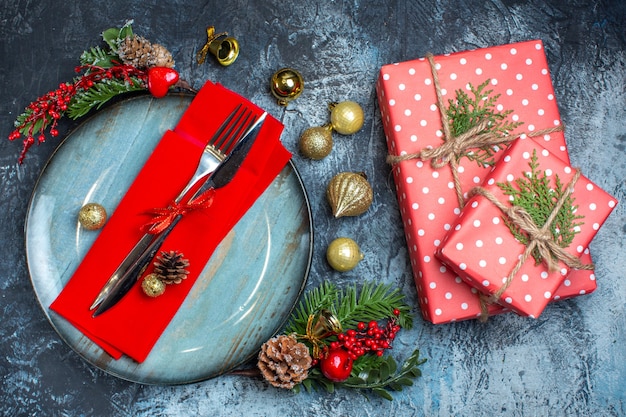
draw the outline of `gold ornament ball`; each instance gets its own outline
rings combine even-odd
[[[303,133],[300,138],[299,146],[302,154],[306,157],[316,160],[320,160],[329,155],[333,147],[332,130],[331,126],[323,126],[319,127],[314,127],[306,129]]]
[[[364,113],[360,105],[353,101],[345,101],[338,103],[331,103],[329,107],[331,111],[331,124],[334,130],[343,135],[350,135],[355,133],[360,130],[364,123]]]
[[[143,280],[141,286],[144,293],[150,297],[157,297],[161,295],[165,292],[166,285],[160,278],[158,274],[153,273],[146,276]]]
[[[334,218],[339,218],[345,216],[357,216],[366,212],[373,201],[373,191],[364,173],[343,172],[334,176],[328,184],[326,192],[327,199],[333,212]]]
[[[96,230],[102,228],[106,222],[107,218],[107,214],[105,209],[102,205],[95,203],[88,203],[81,207],[79,211],[78,218],[79,222],[85,229],[90,230]]]
[[[296,99],[302,92],[304,88],[304,81],[301,74],[294,69],[288,68],[283,68],[274,73],[271,78],[270,85],[271,92],[274,97],[278,99],[278,104],[283,105],[287,105],[289,101]]]
[[[345,237],[341,237],[332,241],[328,247],[326,255],[329,263],[332,268],[340,272],[345,272],[354,269],[357,265],[364,257],[357,243],[352,239]]]

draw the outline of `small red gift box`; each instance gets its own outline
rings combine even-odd
[[[478,191],[484,191],[471,197],[439,248],[437,255],[447,265],[456,271],[465,281],[485,294],[492,295],[496,302],[520,314],[536,318],[553,298],[556,290],[564,281],[570,270],[566,254],[570,255],[574,263],[582,255],[597,232],[617,203],[615,199],[550,152],[531,140],[517,139],[506,151]],[[520,229],[520,224],[510,225],[517,213],[510,213],[513,197],[522,206],[526,205],[527,214],[536,213],[537,218],[545,219],[553,210],[551,206],[568,190],[572,190],[557,219],[543,223],[555,225],[556,232],[544,227],[548,233],[549,240],[554,240],[554,233],[558,233],[557,246],[564,251],[563,255],[553,252],[543,253],[543,260],[531,250],[532,239],[526,230],[532,229],[533,223]],[[550,270],[544,261],[549,257],[559,259],[557,268]],[[545,239],[545,235],[538,233],[534,245]],[[572,232],[571,239],[563,238]],[[545,224],[536,224],[540,228]]]
[[[394,164],[393,172],[413,273],[423,317],[434,323],[440,323],[475,318],[481,315],[481,306],[478,293],[435,257],[435,251],[461,211],[450,166],[434,168],[428,160],[412,159]],[[443,100],[454,99],[456,90],[466,90],[469,83],[476,87],[489,78],[489,87],[502,96],[497,99],[498,108],[513,110],[507,117],[511,122],[524,122],[512,133],[533,132],[561,125],[560,117],[542,43],[536,40],[445,55],[435,56],[434,61]],[[424,58],[382,67],[377,83],[377,92],[388,148],[391,155],[403,155],[417,153],[429,147],[439,147],[444,142],[441,118],[431,64]],[[482,183],[489,170],[466,158],[461,158],[457,171],[463,193]],[[535,138],[553,153],[565,161],[569,160],[562,131]],[[489,309],[492,314],[502,310],[494,305]],[[496,162],[502,152],[498,152],[494,156]]]

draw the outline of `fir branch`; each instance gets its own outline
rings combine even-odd
[[[393,313],[393,309],[398,308],[402,314],[398,318],[400,327],[410,329],[412,326],[412,317],[407,313],[409,308],[402,309],[404,297],[398,289],[392,289],[390,285],[379,284],[378,286],[371,282],[363,284],[357,299],[357,290],[355,286],[347,288],[337,308],[337,317],[344,327],[354,327],[361,321],[379,320],[385,317],[390,317]]]
[[[461,89],[456,90],[456,98],[448,100],[448,106],[446,114],[450,122],[451,134],[456,137],[483,123],[488,122],[487,132],[491,132],[505,137],[509,135],[512,130],[519,126],[523,122],[511,122],[507,117],[513,110],[498,111],[497,104],[500,94],[492,95],[494,90],[486,88],[492,80],[488,79],[477,87],[469,84],[470,95]],[[485,146],[474,151],[468,152],[464,156],[482,166],[493,165],[495,152],[500,151],[500,147]]]
[[[293,313],[290,321],[286,328],[285,333],[288,334],[294,333],[299,334],[305,334],[309,315],[318,313],[320,310],[328,309],[332,311],[335,300],[339,297],[340,292],[335,285],[329,282],[325,281],[318,287],[306,292],[303,299]]]
[[[120,61],[119,56],[98,46],[95,46],[83,52],[80,57],[80,62],[82,66],[96,66],[104,68],[109,68],[113,66]]]
[[[498,187],[509,197],[512,205],[522,207],[530,216],[537,226],[543,227],[562,196],[567,191],[561,181],[558,175],[555,175],[554,186],[552,186],[550,179],[539,167],[537,152],[533,149],[533,154],[529,162],[530,171],[525,173],[513,182],[497,183]],[[575,203],[574,198],[570,195],[566,199],[563,205],[558,212],[556,218],[549,227],[551,234],[560,247],[565,248],[569,246],[578,232],[578,228],[584,223],[576,221],[585,216],[575,214],[578,207]],[[503,220],[515,238],[523,244],[527,246],[530,242],[528,235],[504,215]],[[541,263],[543,259],[537,249],[532,254],[537,264]]]
[[[345,329],[357,326],[359,322],[376,321],[394,316],[399,326],[405,328],[411,328],[413,323],[410,308],[404,301],[404,297],[398,289],[393,289],[390,285],[365,282],[358,291],[355,285],[341,291],[333,284],[325,282],[319,287],[308,291],[292,315],[291,319],[285,330],[286,334],[306,335],[309,316],[318,314],[323,309],[332,311]],[[303,388],[309,392],[320,387],[331,394],[338,387],[368,390],[391,401],[390,389],[398,391],[413,384],[413,379],[422,375],[418,367],[427,360],[419,358],[419,353],[417,349],[402,365],[399,370],[397,363],[391,356],[361,355],[353,363],[353,368],[350,376],[345,382],[335,383],[327,379],[317,367],[311,368],[306,379],[292,389],[298,393]],[[338,339],[334,334],[320,341],[325,346]],[[393,315],[396,308],[400,312],[397,316]],[[310,341],[303,341],[311,347]]]
[[[80,91],[71,100],[67,110],[67,116],[72,119],[76,119],[83,116],[94,108],[98,109],[111,99],[123,93],[144,90],[147,86],[139,79],[131,76],[131,82],[118,79],[107,79],[100,82],[94,83],[92,87],[87,90]]]

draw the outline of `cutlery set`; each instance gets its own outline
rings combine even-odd
[[[230,114],[212,136],[202,153],[197,168],[188,183],[174,200],[174,204],[197,201],[206,191],[223,187],[232,180],[252,146],[266,117],[266,112],[257,117],[249,110],[239,104]],[[89,309],[95,310],[92,317],[96,317],[109,309],[122,299],[139,279],[169,234],[182,218],[184,214],[178,213],[164,230],[148,230],[141,238],[120,264],[103,287]]]

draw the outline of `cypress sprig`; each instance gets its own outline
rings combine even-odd
[[[512,205],[522,207],[531,217],[534,223],[540,227],[544,226],[559,200],[567,190],[558,175],[554,175],[554,186],[544,171],[540,170],[536,150],[533,150],[533,154],[529,162],[530,172],[526,172],[512,183],[508,181],[504,183],[497,183],[498,187],[509,197]],[[569,195],[558,212],[556,218],[549,227],[551,234],[560,247],[565,248],[570,245],[583,222],[577,222],[584,216],[576,214],[577,208],[574,197]],[[504,221],[515,238],[525,245],[529,245],[529,238],[526,233],[513,223],[505,216]],[[537,264],[541,263],[543,259],[537,249],[532,254]]]
[[[520,122],[513,122],[507,119],[512,110],[498,111],[497,104],[500,94],[493,95],[493,89],[486,89],[492,80],[488,79],[477,87],[469,83],[469,94],[462,89],[456,90],[456,98],[448,100],[448,107],[445,112],[449,120],[452,135],[456,137],[483,123],[488,121],[488,126],[485,133],[490,132],[505,137],[509,135],[512,130],[524,123]],[[494,164],[494,155],[501,147],[486,146],[475,150],[467,152],[464,156],[482,166],[489,166]]]

